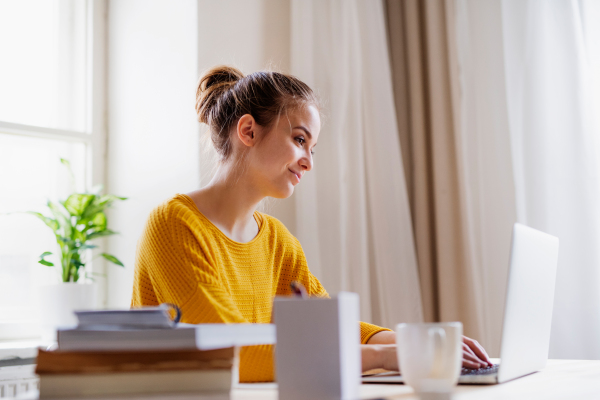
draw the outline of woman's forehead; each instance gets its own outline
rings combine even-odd
[[[290,110],[286,113],[288,117],[289,123],[291,125],[292,129],[296,127],[301,126],[308,130],[313,136],[318,134],[320,130],[320,117],[318,109],[313,105],[308,105],[310,106],[295,108]]]

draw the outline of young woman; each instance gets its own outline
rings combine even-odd
[[[255,210],[264,197],[288,198],[305,173],[313,169],[313,156],[320,132],[319,103],[311,89],[295,77],[274,72],[258,72],[245,76],[235,68],[220,66],[208,71],[199,81],[196,106],[199,121],[209,126],[212,141],[220,159],[215,176],[206,187],[187,194],[178,194],[157,207],[150,215],[137,250],[132,306],[157,305],[166,301],[177,305],[182,309],[182,321],[189,323],[267,323],[271,322],[272,300],[275,295],[291,295],[290,282],[299,280],[311,296],[327,296],[327,292],[309,270],[301,245],[279,220]],[[388,329],[360,322],[363,371],[375,368],[398,369],[394,333]],[[273,381],[273,346],[247,346],[240,352],[240,382]],[[484,350],[475,342],[465,337],[463,366],[475,368],[490,363]]]

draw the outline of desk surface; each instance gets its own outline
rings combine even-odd
[[[600,399],[600,361],[572,360],[549,360],[544,371],[497,385],[458,385],[451,400],[488,399],[492,400],[509,399],[513,400],[524,399],[530,400],[541,399]],[[418,398],[409,386],[401,385],[362,384],[361,389],[361,399],[373,399],[377,398],[410,400]],[[277,391],[273,388],[253,388],[242,384],[243,388],[235,388],[231,395],[232,400],[277,399]]]
[[[467,385],[458,385],[451,400],[489,399],[494,400],[507,399],[514,400],[525,399],[529,400],[544,399],[600,399],[600,361],[572,360],[549,360],[546,367],[543,371],[502,384],[485,386]],[[362,384],[361,389],[361,399],[400,399],[407,400],[418,399],[410,387],[404,385]],[[278,400],[276,384],[245,384],[233,389],[231,393],[231,400]],[[215,399],[215,396],[168,396],[160,395],[162,400],[190,400]],[[146,397],[127,397],[128,400],[157,400],[156,396]],[[37,393],[29,393],[17,398],[26,399],[38,399]],[[111,400],[118,400],[113,396]]]

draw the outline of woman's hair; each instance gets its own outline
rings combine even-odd
[[[217,66],[204,73],[199,81],[196,96],[196,110],[199,122],[209,125],[211,139],[222,161],[226,160],[230,156],[232,149],[230,134],[231,128],[236,125],[240,117],[246,114],[250,114],[261,127],[269,128],[283,112],[292,107],[299,107],[312,104],[319,107],[319,101],[309,86],[292,76],[276,72],[266,71],[257,72],[244,76],[238,69],[227,66]]]

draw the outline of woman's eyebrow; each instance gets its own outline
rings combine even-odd
[[[297,126],[292,129],[300,129],[304,131],[310,139],[312,139],[312,135],[308,129],[303,126]]]

